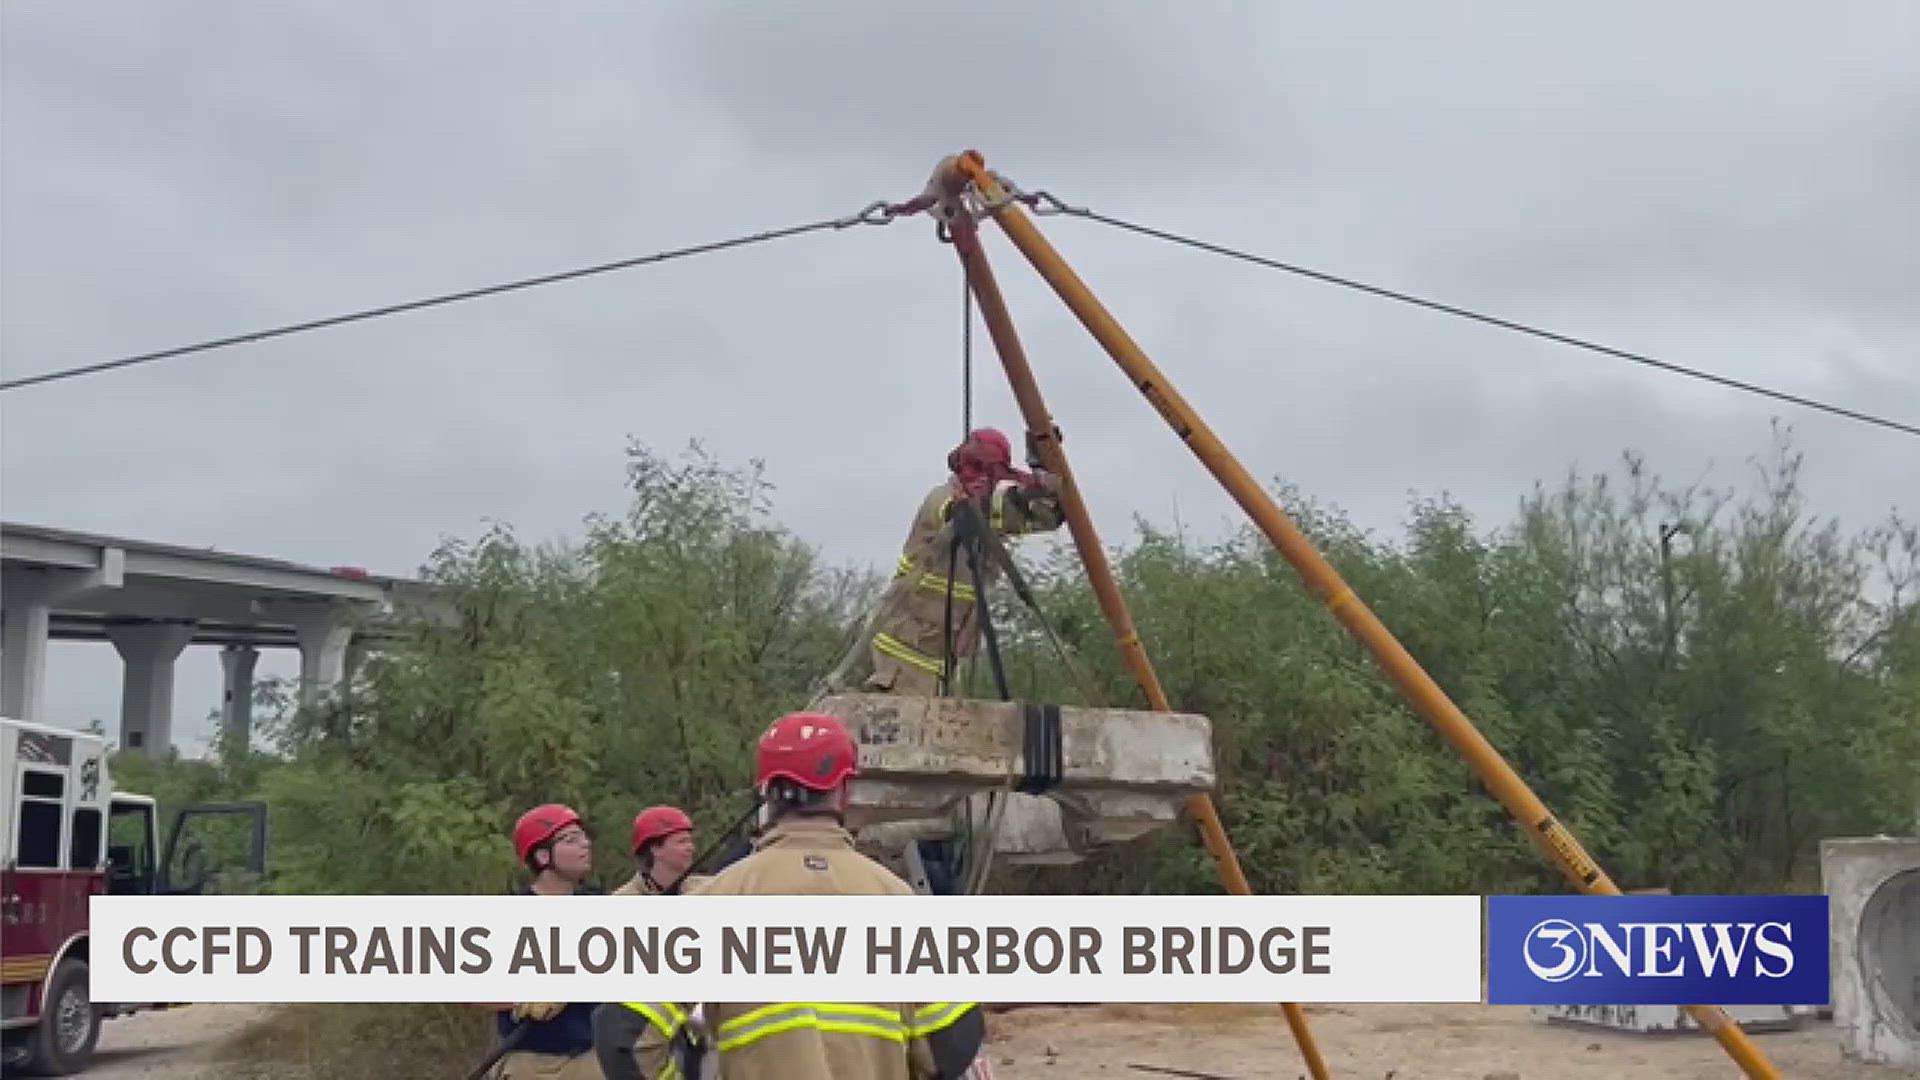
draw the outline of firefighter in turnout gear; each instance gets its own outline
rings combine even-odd
[[[724,1080],[953,1080],[968,1071],[984,1039],[984,1017],[974,1003],[838,1003],[834,1002],[708,1003],[700,1006]],[[883,866],[855,850],[844,820],[848,782],[857,774],[857,747],[841,721],[830,715],[798,711],[775,720],[759,741],[755,781],[765,800],[766,825],[748,857],[725,868],[699,890],[699,895],[915,895],[911,887]],[[610,1068],[606,1047],[626,1036],[603,1022],[601,1064],[608,1080],[637,1080],[646,1075],[634,1067]],[[685,1006],[635,1002],[602,1007],[602,1017],[624,1009],[640,1014],[661,1013],[676,1021],[686,1017]]]
[[[595,1015],[596,1053],[618,1053],[614,1045],[625,1042],[639,1076],[696,1080],[699,1055],[704,1051],[704,1036],[696,1024],[680,1030],[690,1019],[676,1006],[663,1003],[639,1010],[613,1005]],[[691,817],[675,806],[652,806],[642,811],[634,820],[630,846],[640,866],[631,879],[613,890],[613,895],[666,896],[695,891],[711,877],[688,873],[697,854]]]
[[[503,1039],[524,1023],[527,1029],[515,1047],[502,1057],[493,1077],[497,1080],[599,1080],[600,1072],[595,1058],[592,1019],[596,1003],[523,1003],[485,1005],[496,1011],[497,1034]],[[591,842],[580,816],[564,804],[546,804],[527,811],[517,821],[512,835],[516,853],[533,877],[517,892],[522,895],[595,895],[602,891],[584,883],[591,868]]]
[[[986,527],[1001,538],[1057,529],[1064,522],[1059,479],[1041,469],[1029,439],[1029,473],[1013,467],[1011,445],[1004,434],[993,428],[977,428],[947,456],[951,477],[923,498],[910,525],[895,574],[876,607],[866,640],[870,670],[863,688],[866,692],[932,697],[938,695],[950,663],[974,654],[979,638],[974,566],[969,547],[953,551],[956,503],[969,501]],[[999,578],[999,567],[984,559],[978,580],[988,587]],[[946,636],[950,617],[953,634],[950,644]],[[951,605],[948,578],[951,559]]]
[[[696,856],[693,821],[685,812],[674,806],[653,806],[642,811],[634,820],[630,848],[640,865],[632,878],[613,890],[613,895],[674,895],[695,889],[709,877],[688,873]]]

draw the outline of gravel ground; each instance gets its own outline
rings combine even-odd
[[[84,1074],[84,1080],[189,1080],[233,1076],[233,1066],[216,1064],[213,1053],[222,1042],[268,1014],[273,1006],[241,1004],[197,1004],[109,1019],[102,1024],[94,1066]]]
[[[1314,1036],[1335,1080],[1595,1080],[1624,1077],[1664,1080],[1739,1080],[1742,1073],[1716,1042],[1705,1035],[1646,1035],[1543,1024],[1531,1019],[1526,1008],[1473,1005],[1356,1005],[1306,1007]],[[1112,1005],[1077,1009],[1035,1007],[994,1016],[990,1059],[995,1080],[1154,1079],[1171,1075],[1130,1068],[1133,1063],[1217,1074],[1235,1080],[1303,1077],[1304,1068],[1278,1007]],[[1752,1034],[1759,1048],[1785,1077],[1824,1080],[1909,1080],[1914,1074],[1842,1060],[1832,1025],[1810,1019],[1798,1031]]]
[[[1624,1077],[1670,1080],[1738,1080],[1741,1073],[1716,1043],[1703,1035],[1641,1035],[1539,1024],[1523,1008],[1468,1005],[1307,1006],[1313,1033],[1337,1080],[1595,1080]],[[993,1015],[989,1058],[995,1080],[1155,1080],[1171,1074],[1132,1069],[1132,1063],[1211,1073],[1234,1080],[1303,1077],[1304,1069],[1277,1007],[1109,1005],[1089,1008],[1032,1007]],[[84,1080],[246,1080],[251,1071],[216,1056],[222,1043],[268,1013],[272,1006],[208,1004],[111,1020],[103,1026],[97,1064]],[[1842,1060],[1831,1024],[1809,1020],[1799,1031],[1754,1034],[1755,1042],[1784,1076],[1819,1080],[1907,1080],[1916,1075]]]

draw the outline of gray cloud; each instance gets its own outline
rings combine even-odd
[[[1019,5],[912,11],[889,5],[592,7],[9,3],[0,9],[1,353],[11,375],[814,219],[916,191],[939,156],[972,145],[1017,181],[1105,211],[1913,421],[1920,416],[1920,318],[1909,299],[1920,273],[1920,16],[1911,4],[1526,7],[1372,9]],[[820,235],[11,393],[0,400],[6,517],[405,573],[446,533],[473,535],[492,516],[544,537],[622,503],[620,453],[629,432],[667,450],[699,437],[728,459],[766,458],[782,519],[837,560],[885,561],[960,423],[956,263],[922,221]],[[1492,523],[1534,482],[1641,447],[1670,476],[1737,472],[1779,414],[1795,424],[1815,505],[1863,526],[1897,503],[1912,512],[1920,445],[1911,439],[1056,217],[1046,232],[1257,476],[1285,476],[1379,530],[1395,529],[1410,491],[1450,490]],[[1106,537],[1122,539],[1135,512],[1212,531],[1239,520],[1235,508],[1001,237],[988,236],[995,262]],[[118,680],[110,649],[60,649],[50,700],[74,721],[113,712]],[[217,699],[217,663],[207,651],[182,662],[182,731]],[[1018,423],[981,333],[975,417]]]

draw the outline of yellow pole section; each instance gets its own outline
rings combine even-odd
[[[1619,895],[1621,891],[1495,749],[1368,608],[1230,452],[1049,243],[1019,205],[1011,201],[976,151],[967,151],[953,160],[991,205],[994,219],[1146,398],[1303,578],[1308,588],[1369,651],[1393,683],[1445,740],[1464,757],[1485,785],[1578,889],[1589,894]],[[1686,1007],[1701,1027],[1711,1032],[1749,1077],[1777,1079],[1780,1074],[1722,1009],[1714,1006]]]
[[[952,223],[954,246],[1030,433],[1034,435],[1043,467],[1061,479],[1063,508],[1070,531],[1101,607],[1114,632],[1128,667],[1153,710],[1168,712],[1172,709],[1137,633],[1072,472],[990,264],[971,222]],[[1211,798],[1202,792],[1189,798],[1188,806],[1215,861],[1220,878],[1229,891],[1242,896],[1252,893]],[[1328,1080],[1330,1075],[1301,1007],[1296,1003],[1282,1003],[1282,1011],[1314,1080]]]

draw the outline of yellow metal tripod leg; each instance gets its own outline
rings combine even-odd
[[[1359,598],[1181,396],[1069,266],[987,168],[979,153],[970,150],[951,159],[954,168],[970,180],[1005,233],[1153,406],[1303,578],[1307,586],[1370,652],[1387,676],[1441,736],[1457,750],[1520,825],[1579,890],[1589,894],[1620,895],[1618,887],[1470,721]],[[1741,1028],[1717,1006],[1687,1006],[1690,1016],[1715,1038],[1749,1077],[1776,1080],[1780,1075]]]
[[[1043,466],[1062,481],[1062,501],[1067,523],[1102,610],[1111,625],[1129,669],[1153,711],[1173,711],[1143,647],[1078,488],[996,280],[971,222],[956,222],[951,226],[954,244],[1029,431],[1033,435]],[[1197,823],[1224,885],[1235,895],[1252,894],[1211,798],[1202,793],[1189,799],[1189,810]],[[1327,1080],[1331,1077],[1300,1005],[1283,1002],[1282,1011],[1308,1069],[1315,1080]]]

